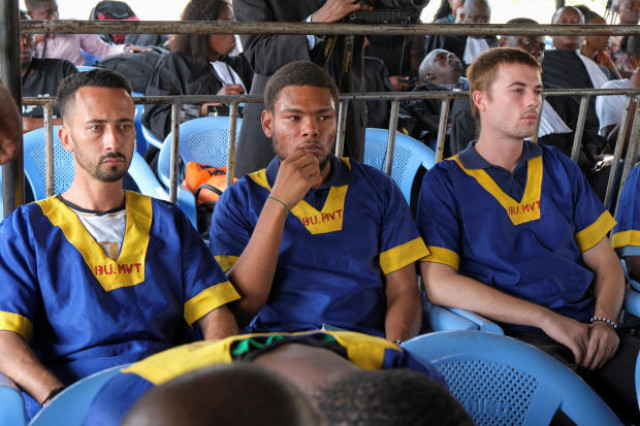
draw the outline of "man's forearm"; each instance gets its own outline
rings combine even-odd
[[[416,279],[414,264],[411,264],[386,276],[386,287],[387,307],[385,319],[385,335],[388,340],[395,341],[404,341],[418,334],[422,316],[422,307]]]
[[[230,279],[243,298],[237,304],[236,312],[241,323],[245,323],[255,316],[260,309],[266,302],[270,292],[274,276],[287,213],[284,207],[271,199],[267,199],[252,235],[245,249],[231,271]]]
[[[62,386],[64,384],[59,380],[41,364],[34,353],[20,335],[10,331],[0,331],[0,371],[6,375],[14,381],[38,402],[42,404],[53,390]]]
[[[611,246],[609,240],[605,237],[597,244],[589,250],[583,253],[583,257],[588,267],[593,270],[595,274],[594,287],[594,294],[596,301],[594,316],[607,318],[613,321],[617,320],[623,302],[625,291],[625,282],[624,273],[622,267],[618,258]]]
[[[215,340],[238,334],[238,328],[237,323],[233,315],[226,305],[223,305],[210,312],[199,320],[198,321],[205,340]]]

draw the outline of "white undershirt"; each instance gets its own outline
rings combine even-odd
[[[240,77],[233,68],[226,63],[222,61],[211,62],[214,71],[220,80],[224,85],[230,85],[237,84],[241,85],[246,93],[247,91],[245,86]]]
[[[126,227],[126,208],[117,212],[100,215],[81,211],[71,208],[94,239],[102,248],[107,256],[113,260],[117,260],[119,256],[123,241]]]

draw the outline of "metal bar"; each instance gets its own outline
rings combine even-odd
[[[54,195],[54,158],[53,135],[53,106],[50,104],[44,106],[44,117],[45,139],[45,182],[46,196],[50,197]]]
[[[0,78],[11,94],[20,109],[21,103],[21,87],[20,54],[19,49],[20,43],[19,0],[3,0],[0,4],[0,53]],[[24,179],[22,146],[20,146],[15,160],[13,160],[2,166],[2,183],[3,217],[7,216],[18,206],[24,203]]]
[[[414,24],[410,25],[398,24],[387,24],[383,25],[371,24],[337,23],[279,22],[194,21],[99,21],[77,20],[55,20],[51,21],[23,21],[20,26],[22,33],[39,34],[43,33],[58,34],[86,34],[119,33],[142,34],[148,33],[163,34],[237,34],[250,35],[273,34],[302,35],[368,35],[372,34],[383,35],[503,35],[552,36],[563,35],[640,35],[640,28],[635,25],[565,25],[543,24],[538,25],[524,24]]]
[[[640,108],[636,107],[632,129],[627,149],[623,170],[620,181],[616,206],[616,218],[617,216],[617,212],[620,205],[619,200],[628,176],[631,170],[635,165],[637,156],[638,148],[640,145]]]
[[[339,96],[339,100],[378,100],[382,101],[424,99],[444,99],[448,96],[452,99],[468,99],[468,92],[433,91],[435,92],[379,92],[357,93],[346,93]],[[182,96],[146,96],[136,97],[136,103],[149,104],[158,104],[169,103],[179,100],[183,103],[201,103],[205,102],[230,103],[236,101],[240,103],[262,103],[262,95],[230,95],[226,96],[210,95],[194,95]],[[600,96],[608,95],[640,96],[640,89],[549,89],[544,91],[543,96],[589,95]],[[23,97],[22,102],[26,105],[43,105],[57,102],[56,98],[50,97]]]
[[[174,203],[177,201],[178,170],[179,160],[179,134],[180,118],[181,104],[179,101],[172,104],[171,114],[172,124],[172,129],[171,133],[172,137],[172,143],[170,157],[170,201]]]
[[[609,209],[611,206],[612,190],[617,172],[619,159],[621,158],[625,142],[627,124],[630,117],[630,111],[633,100],[630,96],[625,99],[625,104],[621,121],[614,151],[614,155],[613,162],[610,169],[605,195],[604,202],[606,208]]]
[[[399,101],[393,100],[391,106],[388,133],[387,149],[386,151],[384,169],[385,167],[385,173],[390,176],[392,172],[393,161],[394,159],[395,142],[397,125],[398,121],[399,107]]]
[[[229,125],[229,135],[227,155],[227,164],[226,183],[227,187],[233,183],[235,164],[235,156],[237,127],[238,109],[238,102],[232,102],[230,106]]]
[[[346,124],[348,105],[348,100],[340,100],[339,104],[338,117],[338,125],[336,135],[336,142],[334,152],[337,157],[342,157],[344,153],[344,144]]]
[[[576,126],[574,140],[572,148],[571,159],[575,162],[577,162],[581,148],[582,142],[582,137],[586,120],[586,116],[588,108],[589,101],[590,95],[582,95],[581,100],[578,118]]]
[[[452,98],[448,97],[443,100],[441,107],[440,117],[438,131],[436,150],[436,157],[435,161],[438,162],[442,160],[444,153],[444,148],[448,118],[449,108],[451,100]]]

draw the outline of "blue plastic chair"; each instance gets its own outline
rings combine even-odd
[[[21,392],[16,384],[4,374],[0,373],[0,425],[22,426],[26,424],[26,414],[24,406],[24,402],[22,397]]]
[[[121,365],[104,370],[82,379],[68,387],[43,408],[33,419],[29,426],[68,426],[81,425],[85,418],[91,403],[96,394],[107,381],[117,374],[126,365]]]
[[[565,366],[539,349],[509,337],[477,331],[452,331],[431,333],[413,338],[403,343],[402,347],[433,364],[444,376],[453,395],[458,399],[477,425],[548,425],[558,409],[579,425],[621,425],[613,412],[582,379]]]
[[[31,187],[35,200],[46,199],[46,180],[44,138],[45,128],[34,130],[23,135],[24,165],[25,175]],[[159,182],[146,162],[138,152],[134,152],[128,172],[129,176],[135,185],[134,189],[143,194],[157,198],[168,200],[168,194]],[[72,154],[63,148],[58,136],[58,131],[61,126],[54,126],[53,131],[54,141],[53,145],[54,161],[54,193],[57,194],[65,191],[72,183],[75,172]]]
[[[84,66],[76,66],[76,69],[80,72],[85,72],[90,71],[98,68],[94,66],[82,65]]]
[[[179,157],[183,164],[192,161],[216,167],[227,166],[227,155],[229,132],[229,117],[224,116],[212,117],[195,118],[180,125]],[[165,139],[160,150],[158,161],[158,176],[166,188],[170,188],[170,161],[172,142],[171,132]],[[192,221],[195,225],[195,209],[196,201],[192,194],[178,185],[178,204]],[[236,139],[239,134],[242,123],[242,119],[238,117]]]
[[[144,155],[146,151],[148,144],[147,138],[145,137],[143,128],[141,120],[144,112],[144,104],[135,104],[135,111],[134,124],[136,132],[136,151],[142,155]],[[145,95],[142,93],[136,92],[132,92],[131,97],[141,97]]]
[[[141,129],[141,133],[145,140],[147,144],[156,147],[157,149],[161,149],[163,142],[159,139],[145,126],[141,123],[140,127]],[[142,119],[142,115],[144,112],[144,106],[140,116]]]
[[[97,63],[101,61],[102,60],[98,57],[81,49],[80,51],[83,55],[85,59],[84,67],[85,66],[93,66]]]
[[[421,142],[413,138],[402,133],[396,132],[395,146],[391,177],[397,184],[400,188],[408,203],[411,203],[411,194],[416,174],[421,166],[428,170],[435,164],[435,153]],[[380,170],[384,170],[388,137],[388,130],[384,129],[367,128],[365,134],[365,144],[364,163]]]

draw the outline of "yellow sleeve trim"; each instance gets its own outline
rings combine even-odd
[[[27,318],[19,314],[4,311],[0,311],[0,330],[12,331],[20,335],[28,342],[32,336],[33,330],[33,325],[31,321]]]
[[[223,271],[223,272],[227,273],[235,264],[239,259],[239,257],[238,256],[226,255],[220,255],[218,256],[214,256],[217,262]]]
[[[459,270],[460,259],[458,254],[451,250],[445,248],[432,246],[427,246],[430,254],[420,260],[426,262],[441,263],[449,266],[453,268],[457,271]]]
[[[616,222],[608,211],[604,211],[598,219],[591,225],[575,234],[575,240],[581,252],[585,252],[597,244],[616,224]]]
[[[240,299],[240,295],[229,281],[225,281],[217,284],[204,290],[185,303],[184,308],[184,317],[188,324],[191,325],[211,311],[230,302]]]
[[[634,230],[630,230],[626,231],[620,232],[614,234],[611,241],[613,248],[620,248],[628,246],[640,246],[640,231]]]
[[[417,237],[417,238],[383,252],[380,255],[380,263],[382,271],[386,275],[412,263],[423,257],[429,253],[425,244],[421,237]]]

